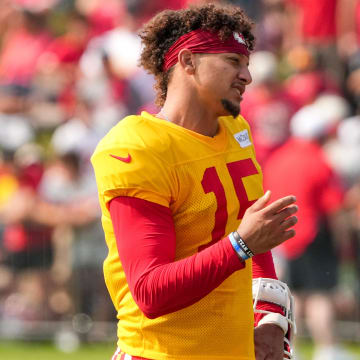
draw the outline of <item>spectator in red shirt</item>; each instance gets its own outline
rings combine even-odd
[[[337,48],[337,42],[338,34],[343,22],[349,20],[344,18],[342,10],[349,0],[319,0],[315,1],[309,0],[284,0],[286,5],[287,11],[290,18],[287,34],[288,36],[288,44],[291,48],[295,44],[303,44],[310,47],[318,60],[320,68],[324,68],[340,85],[344,74],[344,65],[339,56]]]
[[[333,333],[334,310],[331,296],[337,284],[337,273],[339,256],[336,249],[333,228],[334,221],[343,204],[343,191],[340,181],[329,164],[322,148],[322,142],[336,123],[336,119],[332,118],[319,106],[320,102],[303,108],[292,117],[290,126],[292,135],[288,141],[270,156],[264,167],[264,176],[265,188],[270,189],[276,199],[286,193],[290,192],[296,195],[299,206],[299,222],[295,227],[297,236],[278,248],[286,263],[284,274],[296,293],[297,297],[297,310],[304,313],[306,323],[316,345],[314,360],[342,358],[336,345]]]
[[[85,50],[89,40],[90,34],[89,25],[86,18],[78,12],[74,11],[68,14],[65,25],[66,31],[61,35],[52,40],[49,45],[38,60],[38,65],[36,77],[36,82],[42,84],[52,84],[52,90],[50,86],[48,92],[57,99],[57,103],[66,116],[72,116],[75,112],[77,92],[77,83],[79,76],[79,61]]]
[[[51,36],[45,26],[45,15],[41,13],[40,14],[32,13],[28,11],[22,11],[22,23],[23,24],[6,35],[3,44],[0,60],[0,84],[11,84],[29,87],[31,83],[32,79],[36,72],[40,55],[44,52],[51,40]]]

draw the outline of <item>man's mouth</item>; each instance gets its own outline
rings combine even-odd
[[[240,99],[242,99],[242,96],[245,90],[245,89],[243,85],[234,84],[236,85],[232,85],[232,89],[233,87],[237,92]]]

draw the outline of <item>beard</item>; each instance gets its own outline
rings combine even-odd
[[[221,99],[221,102],[225,110],[229,113],[235,118],[240,114],[240,106],[239,104],[235,104],[232,102],[226,99]]]

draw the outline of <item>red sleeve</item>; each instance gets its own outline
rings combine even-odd
[[[262,254],[258,254],[253,257],[253,262],[252,270],[253,278],[260,278],[258,277],[277,279],[271,251],[269,251]],[[259,310],[266,310],[272,312],[279,313],[283,315],[284,313],[280,306],[273,304],[261,301],[259,301],[256,308]],[[255,313],[254,316],[255,324],[253,325],[257,326],[258,322],[266,315],[262,313]]]
[[[267,252],[260,254],[255,255],[252,259],[253,266],[252,267],[252,274],[253,278],[257,278],[261,277],[268,278],[277,279],[271,251],[267,251]]]
[[[110,202],[110,212],[116,238],[119,255],[132,296],[139,307],[147,317],[153,318],[182,309],[195,303],[212,291],[234,272],[245,267],[245,263],[240,261],[233,248],[228,238],[224,238],[206,249],[189,257],[175,261],[176,238],[172,215],[169,208],[140,199],[129,197],[117,197]]]

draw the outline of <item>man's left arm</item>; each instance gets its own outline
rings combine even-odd
[[[292,297],[289,290],[286,285],[277,279],[271,252],[269,251],[265,253],[253,256],[253,288],[254,310],[254,324],[255,328],[254,333],[255,348],[256,360],[264,360],[262,359],[274,360],[291,359],[289,338],[291,333],[294,329],[291,329],[293,322],[293,309]]]

